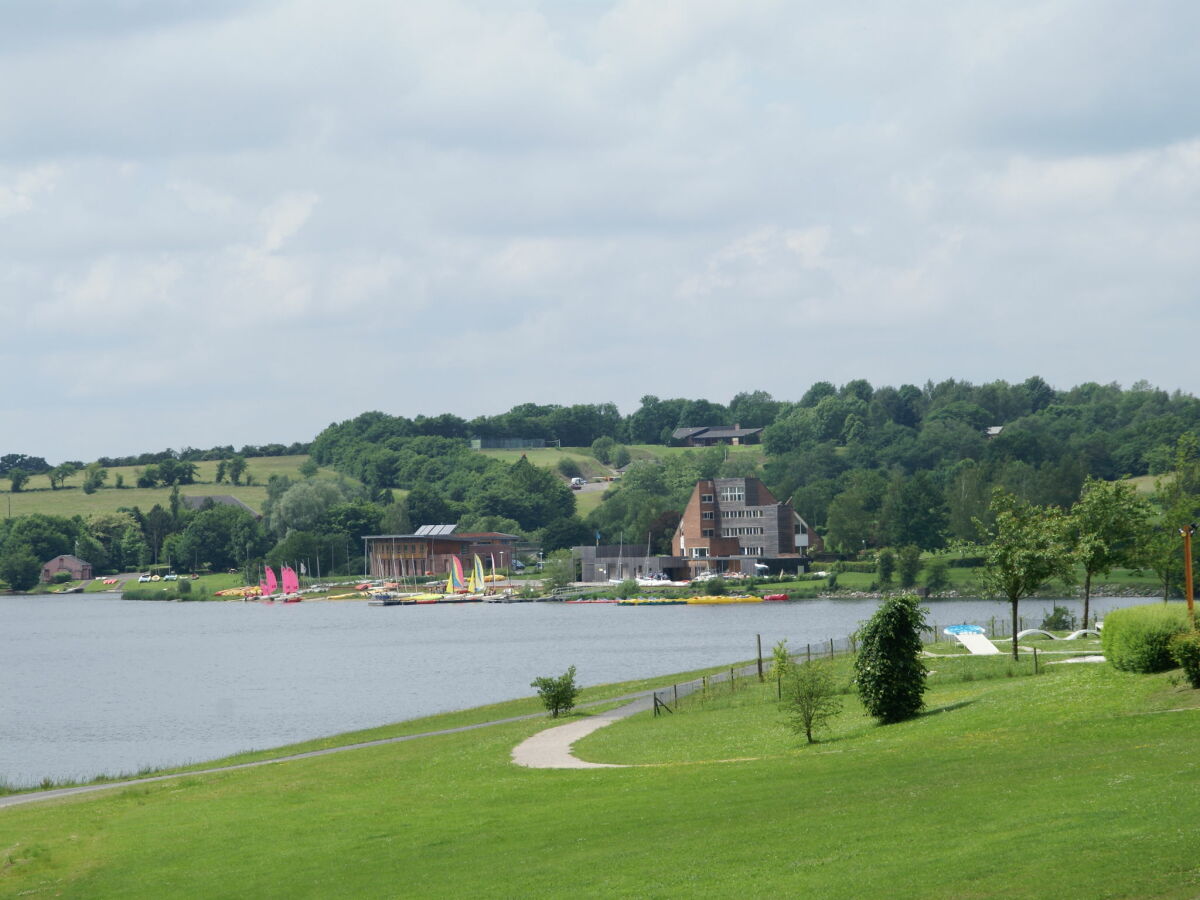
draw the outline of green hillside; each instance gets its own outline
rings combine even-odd
[[[157,504],[167,507],[171,491],[169,487],[135,488],[140,466],[109,467],[106,485],[89,496],[81,490],[85,473],[80,472],[66,480],[62,488],[53,491],[46,475],[32,476],[21,492],[12,494],[8,480],[0,481],[0,514],[8,514],[11,504],[11,516],[18,516],[36,513],[61,516],[88,515],[136,506],[145,511]],[[179,487],[182,496],[233,495],[259,512],[266,497],[266,484],[271,475],[282,475],[301,480],[300,468],[309,458],[305,455],[249,458],[243,480],[250,476],[254,484],[231,485],[228,481],[215,483],[217,461],[197,462],[196,483]],[[344,477],[330,468],[319,469],[319,477],[334,478]],[[114,486],[118,475],[123,476],[125,487],[119,489]]]
[[[1171,676],[1126,676],[1105,665],[1047,666],[1034,678],[1028,662],[950,656],[936,660],[924,716],[884,728],[864,716],[852,694],[822,742],[810,747],[782,727],[771,686],[745,679],[739,692],[696,699],[657,719],[645,713],[581,740],[575,751],[584,759],[632,765],[626,768],[555,771],[521,769],[509,761],[513,746],[551,723],[542,718],[241,771],[190,775],[88,797],[0,810],[0,894],[81,897],[241,896],[306,897],[749,897],[898,898],[1195,897],[1194,823],[1200,811],[1194,736],[1200,693],[1174,685]],[[390,729],[409,732],[479,717],[459,715]],[[530,707],[526,702],[490,711],[496,717]]]

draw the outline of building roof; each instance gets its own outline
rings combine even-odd
[[[710,428],[704,430],[702,436],[706,438],[729,438],[750,436],[762,432],[763,428],[747,428],[719,426]]]
[[[509,539],[515,541],[521,540],[520,536],[506,533],[494,532],[475,532],[473,533],[460,533],[458,536],[466,538],[477,539],[481,538],[500,539]]]
[[[91,565],[88,562],[72,554],[60,554],[43,564],[44,566],[59,561],[65,563],[71,561],[73,561],[81,565]]]
[[[739,438],[757,434],[763,431],[763,428],[742,428],[738,426],[723,426],[683,427],[675,429],[672,435],[673,440],[682,440],[699,437],[720,439],[725,438]]]

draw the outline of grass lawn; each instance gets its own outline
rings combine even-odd
[[[607,476],[612,474],[611,468],[600,463],[587,448],[550,448],[516,449],[491,449],[474,451],[511,465],[524,455],[531,464],[548,468],[555,468],[562,459],[572,459],[579,467],[583,477],[590,478]]]
[[[768,686],[745,679],[738,692],[685,703],[672,716],[639,716],[594,733],[575,748],[583,758],[636,765],[630,768],[566,771],[524,770],[508,762],[513,745],[548,723],[541,719],[240,772],[181,778],[96,796],[0,811],[0,893],[90,897],[320,897],[337,896],[738,897],[779,895],[825,897],[1195,897],[1200,887],[1193,836],[1200,805],[1194,749],[1200,693],[1173,686],[1169,676],[1127,676],[1102,665],[1050,666],[1038,677],[1009,676],[1005,660],[938,659],[924,716],[885,728],[864,717],[851,694],[824,741],[809,748],[783,728]],[[532,701],[518,701],[502,710],[528,709]]]
[[[137,472],[145,467],[110,467],[106,486],[90,495],[84,493],[81,488],[84,476],[82,471],[66,481],[63,489],[51,490],[46,475],[32,476],[23,491],[14,494],[9,490],[0,490],[0,508],[7,514],[9,501],[13,517],[37,513],[62,516],[86,515],[114,511],[121,507],[138,506],[144,513],[157,503],[167,508],[172,488],[136,488]],[[197,484],[179,486],[182,496],[233,495],[259,512],[266,497],[266,483],[271,475],[286,475],[296,480],[301,480],[300,467],[309,458],[305,455],[279,457],[256,457],[247,459],[246,474],[254,477],[254,485],[215,484],[217,461],[197,462]],[[346,477],[328,468],[321,468],[317,477],[334,479]],[[121,489],[114,488],[117,473],[123,475],[125,487]]]

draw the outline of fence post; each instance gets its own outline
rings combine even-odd
[[[757,652],[758,650],[757,663],[758,677],[760,682],[764,682],[761,635],[760,633],[756,635],[757,641]]]
[[[1033,663],[1034,675],[1038,674],[1038,650],[1035,645],[1033,648]]]
[[[730,676],[729,681],[730,679],[731,693],[735,692],[735,676],[734,669],[731,667],[729,671]]]
[[[811,650],[811,643],[806,644],[806,651],[807,661],[810,662],[812,657]]]
[[[780,675],[777,679],[777,699],[781,701],[782,699],[782,676]]]
[[[834,646],[834,639],[830,637],[830,659],[834,656],[835,651]]]
[[[674,702],[678,705],[678,684],[673,685],[674,698]]]

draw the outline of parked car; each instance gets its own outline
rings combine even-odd
[[[139,583],[146,583],[152,581],[152,576],[147,573],[145,574],[141,574],[138,579]]]
[[[171,573],[163,576],[163,581],[173,581],[178,580],[179,575],[175,573]]]
[[[524,563],[517,559],[513,559],[510,566],[513,572],[520,572],[524,571],[526,567]]]

